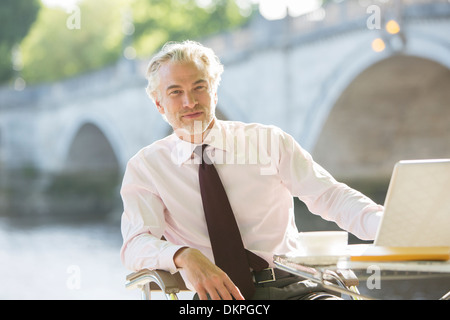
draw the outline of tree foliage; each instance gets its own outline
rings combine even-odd
[[[28,83],[34,83],[54,81],[80,74],[103,67],[116,61],[120,55],[122,37],[120,8],[124,1],[120,0],[97,0],[93,1],[82,1],[76,11],[50,7],[42,7],[35,25],[21,45],[24,65],[23,76]],[[72,20],[79,13],[79,27],[71,26]]]
[[[234,0],[100,0],[90,1],[84,0],[79,3],[80,21],[79,29],[68,27],[67,22],[74,13],[58,8],[42,7],[31,31],[21,44],[24,66],[22,76],[29,83],[55,81],[104,67],[115,62],[122,57],[125,45],[133,45],[138,57],[148,57],[166,41],[171,40],[195,39],[232,28],[245,22],[247,18],[241,14]],[[132,28],[124,28],[132,21]],[[131,17],[127,14],[131,11]]]
[[[40,6],[38,0],[2,0],[0,8],[0,19],[1,23],[0,34],[0,83],[7,81],[13,76],[12,55],[12,50],[27,34],[31,26],[35,20]]]
[[[198,6],[199,0],[147,0],[145,1],[135,1],[133,5],[135,32],[135,44],[138,51],[141,55],[148,55],[158,48],[163,43],[167,41],[178,41],[188,39],[186,38],[196,39],[226,30],[240,25],[247,21],[248,17],[242,15],[235,1],[225,0],[217,0],[203,1],[203,7]]]

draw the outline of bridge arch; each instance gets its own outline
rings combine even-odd
[[[438,158],[450,158],[450,110],[447,105],[450,100],[450,69],[445,65],[432,60],[414,55],[392,55],[371,65],[353,79],[336,101],[329,112],[313,150],[314,157],[335,175],[347,179],[357,177],[374,177],[388,179],[396,162],[403,159]]]
[[[115,170],[121,173],[128,159],[124,157],[125,149],[117,130],[110,128],[110,122],[100,117],[85,116],[81,116],[76,119],[66,128],[65,133],[61,135],[60,144],[60,170],[69,172],[83,170],[91,171],[101,169],[101,168]]]
[[[422,32],[407,34],[407,42],[404,48],[399,52],[388,49],[381,53],[377,53],[366,49],[369,43],[367,38],[362,38],[353,51],[346,55],[338,62],[323,85],[313,107],[311,107],[305,117],[304,123],[301,127],[298,136],[301,140],[304,147],[309,150],[314,149],[320,134],[331,111],[342,94],[351,83],[363,72],[379,62],[393,56],[400,54],[408,56],[421,57],[438,63],[450,69],[450,49],[447,39],[442,39],[433,35],[430,30],[430,33]]]
[[[87,171],[116,170],[118,171],[120,166],[118,158],[115,153],[111,144],[106,136],[98,126],[91,122],[85,122],[78,129],[69,147],[65,163],[65,171],[71,172],[76,171]]]
[[[67,147],[58,172],[54,172],[46,190],[47,197],[52,200],[52,212],[77,216],[101,217],[114,211],[119,199],[118,189],[122,175],[121,161],[117,154],[117,146],[99,122],[88,118],[80,118],[72,124],[62,138],[63,142]],[[66,206],[59,207],[62,200]]]

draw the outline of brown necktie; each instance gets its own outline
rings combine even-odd
[[[254,270],[258,271],[268,267],[268,263],[263,259],[244,248],[240,233],[231,207],[228,198],[215,167],[204,152],[207,145],[202,145],[201,150],[197,149],[196,153],[201,152],[202,158],[202,162],[199,167],[199,176],[200,188],[205,216],[215,261],[216,265],[223,270],[240,290],[243,295],[246,299],[251,298],[255,292],[255,288],[253,282],[250,267]]]

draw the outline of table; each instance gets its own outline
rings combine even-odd
[[[359,281],[369,279],[373,274],[365,272],[371,268],[376,270],[383,280],[429,279],[439,277],[450,277],[450,261],[412,261],[390,262],[366,261],[368,262],[356,261],[351,261],[348,256],[331,257],[327,260],[307,259],[291,254],[273,256],[275,267],[312,281],[321,285],[326,289],[339,294],[347,295],[354,299],[372,300],[376,298],[360,293],[357,288]],[[446,300],[450,300],[450,291],[439,299]],[[363,273],[363,276],[356,277],[354,271]]]

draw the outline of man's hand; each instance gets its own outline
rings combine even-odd
[[[202,300],[208,300],[207,293],[214,300],[231,300],[233,297],[237,300],[244,300],[244,298],[238,289],[231,280],[228,275],[215,265],[197,249],[187,248],[182,248],[175,253],[174,260],[176,266],[185,270],[188,279],[194,287],[201,301]]]

